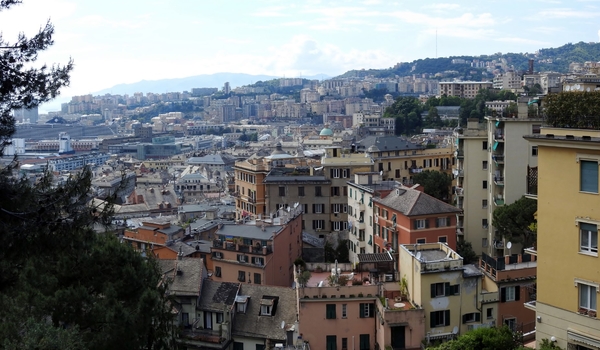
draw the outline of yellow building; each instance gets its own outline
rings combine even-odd
[[[538,235],[537,250],[538,258],[537,283],[537,302],[530,306],[536,310],[536,338],[538,347],[542,339],[555,340],[556,344],[564,349],[600,349],[600,321],[597,317],[597,301],[600,288],[600,274],[597,245],[600,220],[599,170],[600,156],[600,131],[575,129],[542,128],[541,134],[525,136],[530,143],[538,147],[538,175],[537,179],[538,219]]]

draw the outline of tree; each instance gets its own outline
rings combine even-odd
[[[535,215],[537,208],[537,201],[523,196],[523,197],[511,204],[499,207],[494,211],[492,224],[504,238],[511,240],[513,242],[522,242],[525,249],[532,246],[536,243],[536,233],[533,229],[532,223],[536,223]]]
[[[399,97],[394,103],[385,110],[384,117],[387,118],[396,118],[395,131],[395,135],[408,134],[413,134],[420,133],[422,124],[421,113],[421,103],[416,97]]]
[[[52,36],[54,32],[54,26],[49,21],[34,37],[28,38],[21,32],[14,43],[8,42],[0,35],[0,153],[8,143],[15,130],[15,121],[11,114],[12,110],[22,108],[32,108],[57,96],[60,88],[69,84],[69,74],[73,67],[73,62],[69,61],[65,66],[54,65],[50,68],[43,64],[39,69],[33,66],[38,57],[38,53],[45,50],[53,44]],[[0,11],[8,9],[14,5],[19,4],[22,0],[1,0],[0,5]]]
[[[506,326],[499,328],[495,327],[485,328],[479,328],[468,332],[458,337],[457,339],[446,342],[438,346],[427,348],[430,350],[461,350],[465,349],[474,350],[516,350],[521,349],[519,342],[515,338],[514,333],[507,327]]]
[[[466,241],[462,239],[457,242],[457,252],[462,258],[463,256],[463,264],[471,264],[477,262],[477,255],[473,250],[471,242]]]
[[[449,198],[450,191],[450,187],[452,183],[452,179],[449,174],[437,171],[430,170],[426,170],[416,174],[413,177],[413,182],[422,185],[424,188],[424,192],[429,195],[443,201],[448,202]]]
[[[13,177],[18,165],[17,160],[0,170],[0,285],[0,347],[34,349],[155,349],[172,348],[172,316],[161,273],[155,260],[144,258],[130,247],[119,242],[110,230],[113,196],[104,207],[94,206],[90,190],[92,173],[88,168],[71,176],[63,185],[54,183],[51,173],[46,173],[33,184],[24,178]],[[30,39],[21,34],[14,45],[0,40],[0,144],[4,147],[14,132],[14,119],[9,115],[12,109],[33,107],[58,95],[59,88],[68,84],[72,61],[63,67],[59,66],[32,68],[39,51],[44,50],[52,44],[53,26],[49,22],[37,35]],[[18,0],[0,0],[0,11],[20,2]],[[102,228],[101,233],[96,233],[94,227]]]

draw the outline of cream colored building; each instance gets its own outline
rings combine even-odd
[[[461,82],[439,82],[439,95],[453,96],[457,97],[466,98],[475,98],[478,93],[480,89],[489,89],[493,88],[493,83],[491,82],[459,81]]]
[[[425,332],[427,341],[449,340],[474,328],[489,326],[481,321],[480,302],[478,297],[481,293],[481,284],[482,274],[476,265],[463,265],[463,258],[443,243],[428,243],[420,244],[400,245],[399,253],[400,275],[407,280],[409,299],[415,304],[423,308],[425,312]]]
[[[486,250],[488,233],[487,228],[488,222],[488,191],[481,186],[488,178],[489,159],[488,151],[489,145],[486,124],[480,124],[477,119],[469,119],[466,128],[457,128],[454,134],[456,138],[456,161],[453,171],[456,181],[456,186],[454,192],[454,204],[464,211],[458,215],[457,228],[457,239],[471,242],[474,252],[479,255]]]

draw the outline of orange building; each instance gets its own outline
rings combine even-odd
[[[179,238],[183,235],[183,231],[181,227],[173,225],[173,226],[168,222],[154,222],[149,221],[145,222],[142,222],[142,226],[132,230],[124,230],[123,241],[133,246],[137,250],[145,254],[150,251],[156,246],[165,246],[169,240]]]
[[[456,250],[456,215],[462,211],[455,207],[426,194],[414,187],[401,186],[382,198],[374,198],[374,242],[376,246],[376,252],[392,248],[396,250],[399,245],[407,244],[445,242],[451,249]]]
[[[212,277],[214,281],[231,282],[240,282],[291,287],[293,280],[293,261],[302,255],[302,207],[298,208],[289,212],[282,210],[277,218],[261,221],[254,221],[248,224],[229,224],[221,225],[215,233],[217,238],[213,242],[211,257],[213,266]]]

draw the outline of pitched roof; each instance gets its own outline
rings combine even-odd
[[[180,260],[160,260],[158,261],[164,275],[170,280],[169,285],[169,290],[172,295],[187,296],[199,296],[203,282],[203,275],[204,265],[202,259],[192,258],[183,258]]]
[[[296,308],[296,295],[294,289],[286,287],[269,286],[265,285],[243,284],[241,288],[240,294],[249,297],[246,313],[236,313],[235,320],[232,331],[234,335],[256,338],[266,338],[274,340],[286,340],[286,331],[295,325],[297,311]],[[264,305],[270,302],[274,304],[272,313],[275,313],[271,316],[261,316],[261,299]],[[276,305],[271,297],[274,296],[278,297]],[[281,328],[284,321],[284,329]]]
[[[237,294],[240,287],[240,283],[226,282],[217,282],[208,279],[204,281],[201,293],[200,303],[198,307],[203,310],[223,312],[226,308],[229,309],[233,306]]]
[[[367,150],[369,147],[374,146],[380,151],[412,150],[420,149],[424,148],[422,146],[405,139],[399,137],[393,136],[369,136],[361,140],[356,143],[357,149],[362,150]]]
[[[433,197],[413,188],[401,186],[402,187],[390,192],[385,198],[374,198],[374,202],[382,204],[399,212],[407,216],[419,216],[435,214],[448,214],[462,212],[459,208],[446,203]]]

